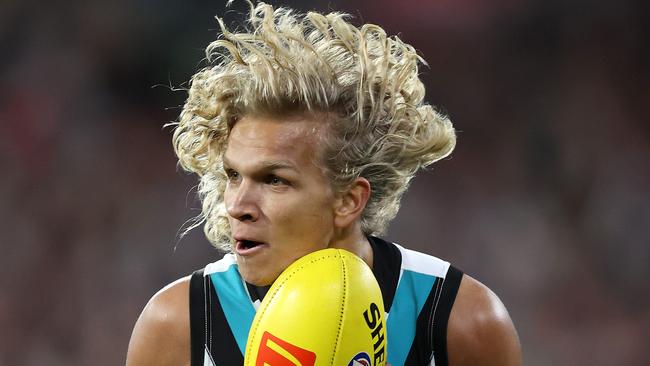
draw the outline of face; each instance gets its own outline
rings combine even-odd
[[[270,285],[287,266],[297,259],[309,253],[327,247],[333,235],[335,198],[326,177],[316,163],[316,147],[321,123],[304,117],[275,118],[246,116],[237,122],[230,133],[227,149],[224,155],[224,166],[228,179],[224,199],[230,223],[235,252],[240,272],[247,282],[257,285]]]

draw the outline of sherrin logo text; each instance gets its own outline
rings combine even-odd
[[[381,313],[379,307],[375,303],[371,303],[369,309],[364,311],[363,315],[367,325],[371,331],[371,335],[374,342],[373,347],[373,352],[374,352],[372,365],[376,365],[380,362],[384,361],[385,357],[385,341],[384,328]]]

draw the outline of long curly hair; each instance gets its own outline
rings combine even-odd
[[[230,250],[230,230],[224,203],[226,181],[222,159],[230,132],[237,121],[245,115],[265,113],[278,116],[289,113],[302,113],[316,115],[328,124],[322,146],[320,164],[336,191],[343,192],[357,177],[364,177],[371,184],[371,194],[361,218],[362,231],[366,234],[381,234],[398,212],[401,197],[417,170],[445,157],[452,152],[456,141],[455,132],[449,119],[424,102],[425,88],[418,76],[418,64],[425,63],[412,46],[393,36],[387,36],[385,31],[377,25],[367,24],[357,27],[348,22],[350,15],[339,13],[299,13],[287,8],[278,8],[261,2],[256,5],[250,3],[250,13],[243,31],[231,32],[218,17],[222,35],[208,46],[206,52],[209,65],[192,76],[188,96],[173,134],[173,144],[181,167],[200,176],[198,193],[202,203],[202,213],[188,230],[205,223],[204,232],[212,244],[222,249]]]

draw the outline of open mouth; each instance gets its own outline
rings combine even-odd
[[[266,243],[249,240],[238,240],[236,243],[236,252],[240,254],[247,254],[253,252],[255,249],[260,247],[264,245]]]
[[[244,241],[240,241],[240,244],[243,249],[250,249],[258,246],[262,244],[263,243],[259,242],[248,240],[242,240]]]

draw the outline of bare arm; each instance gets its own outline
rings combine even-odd
[[[189,317],[189,277],[185,277],[165,287],[151,298],[136,323],[130,340],[126,362],[127,366],[166,365],[190,365],[190,340]]]
[[[449,319],[447,334],[447,347],[450,366],[461,366],[470,365],[479,366],[484,365],[517,366],[522,365],[522,356],[520,342],[512,321],[504,305],[491,290],[471,277],[464,275],[454,304]]]

